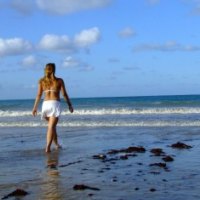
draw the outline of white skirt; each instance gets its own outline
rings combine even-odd
[[[44,119],[46,117],[59,117],[61,113],[60,102],[61,101],[53,100],[46,100],[48,101],[43,101],[42,108],[41,119]]]

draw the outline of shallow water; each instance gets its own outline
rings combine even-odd
[[[99,127],[84,128],[76,127],[72,128],[58,127],[59,138],[63,148],[60,152],[53,149],[51,154],[44,154],[45,138],[46,127],[26,128],[8,128],[1,128],[0,153],[0,198],[18,188],[26,190],[30,194],[23,198],[26,200],[39,199],[43,200],[47,199],[58,200],[64,199],[75,200],[84,199],[107,200],[125,199],[123,200],[142,199],[166,200],[170,199],[177,200],[188,199],[195,200],[200,199],[199,188],[200,190],[200,161],[199,157],[200,151],[200,131],[198,127],[111,127]],[[99,160],[93,159],[92,156],[98,154],[105,154],[108,150],[125,148],[130,146],[143,146],[148,150],[144,153],[138,153],[136,157],[131,157],[127,160],[118,160],[114,163],[104,163]],[[162,148],[168,154],[174,156],[174,162],[168,163],[169,172],[157,167],[150,167],[149,164],[162,161],[160,157],[151,157],[150,148]],[[86,191],[74,191],[72,187],[76,184],[84,184],[99,188],[101,191],[84,190]],[[194,147],[188,150],[179,150],[173,149],[168,145],[181,141]],[[151,188],[156,188],[155,192],[150,191]],[[53,169],[47,166],[53,164]]]

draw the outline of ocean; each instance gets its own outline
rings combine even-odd
[[[103,98],[74,98],[72,101],[74,108],[74,112],[72,115],[68,110],[68,108],[65,102],[61,101],[62,109],[62,114],[58,126],[67,127],[126,127],[149,126],[153,127],[172,126],[200,126],[200,95],[179,95],[175,96],[158,96],[136,97],[125,97]],[[45,126],[45,122],[40,119],[41,104],[40,104],[37,117],[32,117],[31,113],[34,102],[34,100],[2,100],[0,103],[0,127],[41,127]]]
[[[28,195],[22,199],[27,200],[80,200],[84,199],[107,200],[124,199],[122,200],[143,199],[166,200],[170,199],[177,200],[187,199],[194,200],[200,200],[200,158],[200,95],[178,95],[174,96],[121,97],[97,98],[71,98],[75,113],[70,113],[65,102],[61,100],[62,113],[57,127],[58,139],[63,148],[58,151],[53,144],[51,154],[45,154],[47,124],[40,116],[42,101],[40,103],[37,117],[31,115],[34,100],[0,100],[0,199],[7,196],[18,188],[27,191]],[[94,155],[105,155],[109,150],[126,148],[130,146],[142,146],[146,149],[145,153],[140,153],[116,156],[107,154],[108,160],[104,162],[93,158]],[[152,156],[151,148],[161,148],[168,155],[172,156],[175,161],[166,163],[166,169],[157,166],[151,167],[152,164],[163,163],[162,156]],[[72,188],[79,183],[100,189],[97,191],[89,190],[77,191]],[[192,146],[192,148],[179,150],[169,147],[176,142],[182,142]],[[11,197],[11,199],[18,199],[18,197]]]

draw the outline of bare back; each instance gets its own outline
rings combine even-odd
[[[56,100],[60,101],[60,93],[61,91],[63,96],[64,94],[65,96],[66,92],[63,80],[60,78],[55,78],[57,79],[56,82],[56,86],[53,86],[53,85],[49,87],[48,88],[44,87],[42,83],[39,84],[39,93],[41,93],[41,95],[44,91],[44,101],[51,100]]]

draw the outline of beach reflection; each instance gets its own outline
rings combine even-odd
[[[52,152],[46,156],[46,167],[47,169],[45,174],[44,175],[44,183],[42,186],[42,199],[45,200],[59,200],[63,199],[62,192],[62,184],[60,178],[60,173],[58,168],[59,160],[59,151],[54,151]]]

